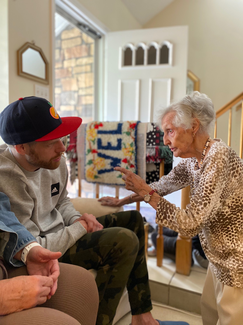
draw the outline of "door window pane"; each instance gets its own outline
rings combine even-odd
[[[167,45],[163,45],[161,49],[160,50],[160,64],[168,64],[169,62],[169,47],[168,49]]]
[[[124,52],[124,66],[131,66],[132,64],[132,51],[130,47],[127,47],[125,51]]]
[[[157,50],[156,50],[155,46],[152,45],[148,50],[148,60],[147,64],[149,65],[154,64],[156,64],[156,54]]]
[[[144,63],[144,49],[141,45],[136,51],[136,65],[143,65]]]

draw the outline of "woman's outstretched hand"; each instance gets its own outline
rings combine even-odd
[[[122,178],[125,182],[125,185],[126,189],[130,190],[138,194],[141,189],[148,187],[148,186],[144,180],[141,177],[126,169],[121,167],[117,167],[113,168],[117,171],[120,171],[123,175],[122,174]]]
[[[116,207],[121,207],[122,205],[121,200],[113,197],[107,196],[105,197],[103,197],[98,200],[101,204],[101,205],[105,206]]]

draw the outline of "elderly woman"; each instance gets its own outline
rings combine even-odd
[[[164,144],[169,146],[175,157],[184,158],[179,163],[167,176],[163,176],[158,182],[148,185],[138,176],[118,166],[116,170],[122,172],[127,189],[137,193],[123,200],[144,201],[150,204],[157,212],[156,222],[172,229],[186,236],[194,236],[198,233],[204,251],[210,263],[202,297],[202,316],[204,325],[238,325],[242,323],[243,317],[243,203],[243,163],[236,153],[222,141],[218,139],[211,139],[209,135],[211,128],[214,124],[215,114],[212,102],[206,95],[195,92],[190,96],[186,96],[180,101],[163,110],[160,117],[161,126],[164,132]],[[162,197],[189,185],[191,189],[190,204],[184,209],[180,209]]]

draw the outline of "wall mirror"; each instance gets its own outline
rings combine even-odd
[[[48,62],[41,48],[37,47],[35,44],[27,42],[17,51],[17,61],[18,75],[27,78],[41,83],[48,84],[49,82],[49,67]]]

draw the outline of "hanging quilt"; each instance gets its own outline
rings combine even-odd
[[[160,177],[159,178],[160,172],[159,173],[160,166],[160,162],[164,160],[165,165],[164,166],[165,175],[172,169],[173,155],[171,151],[168,147],[164,145],[163,140],[163,136],[164,134],[155,123],[148,123],[147,133],[146,146],[146,161],[147,165],[146,170],[146,182],[149,184],[158,181]]]
[[[86,155],[85,172],[85,177],[86,181],[95,183],[111,185],[124,185],[124,181],[122,180],[122,176],[120,172],[114,171],[114,167],[119,166],[128,169],[137,174],[137,127],[139,122],[129,121],[125,122],[91,122],[87,124],[86,130],[85,151]]]
[[[153,163],[151,162],[158,163],[164,160],[165,164],[170,163],[172,163],[173,159],[173,155],[171,151],[168,147],[164,145],[163,140],[163,134],[164,134],[155,123],[149,123],[148,126],[147,135],[146,162],[149,163]]]
[[[146,183],[149,184],[155,182],[157,182],[160,178],[160,163],[147,163],[146,176]]]

